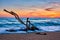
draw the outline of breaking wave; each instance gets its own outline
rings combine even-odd
[[[58,18],[53,19],[51,18],[30,18],[30,22],[40,29],[42,29],[40,31],[44,32],[45,31],[49,31],[47,32],[54,31],[52,32],[56,31],[60,31],[60,19]],[[12,18],[0,18],[0,33],[5,33],[6,31],[4,30],[11,29],[20,29],[18,28],[23,29],[21,28],[26,28],[25,25],[22,24],[17,21],[16,19]],[[15,33],[27,33],[24,31],[25,32],[21,31],[18,31]],[[24,19],[26,18],[22,19],[26,24],[26,19]]]

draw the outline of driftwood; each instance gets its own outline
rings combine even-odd
[[[19,19],[19,17],[16,13],[12,11],[10,12],[5,9],[4,10],[4,11],[14,16],[15,16],[15,17],[20,23],[25,25],[26,26],[26,30],[40,30],[36,27],[28,20],[30,18],[27,18],[26,25],[21,19],[20,17]],[[32,25],[31,29],[30,26],[30,25]]]

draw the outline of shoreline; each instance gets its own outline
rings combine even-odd
[[[60,40],[60,32],[39,32],[42,33],[47,33],[47,35],[41,35],[36,33],[32,33],[22,34],[15,34],[17,33],[13,34],[0,34],[0,40]]]

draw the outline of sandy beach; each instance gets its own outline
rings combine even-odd
[[[0,40],[60,40],[60,32],[47,32],[46,31],[47,35],[41,35],[37,33],[33,33],[21,34],[0,34]]]

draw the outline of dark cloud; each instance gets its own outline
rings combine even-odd
[[[47,8],[44,10],[49,11],[53,11],[53,8]]]

